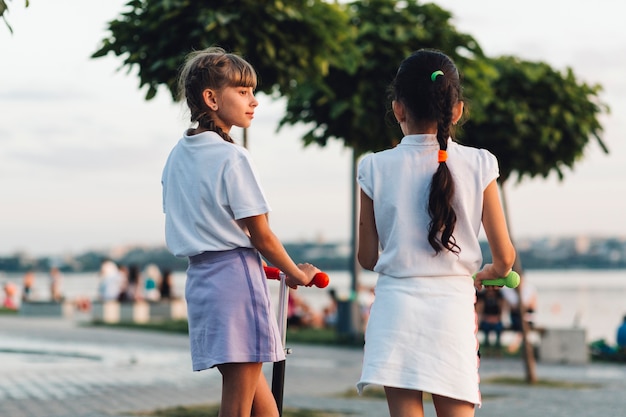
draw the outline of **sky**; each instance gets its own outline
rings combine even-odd
[[[108,34],[106,25],[123,11],[126,0],[74,0],[32,1],[27,9],[22,0],[14,0],[6,16],[14,31],[12,35],[0,20],[0,256],[23,252],[37,256],[70,254],[127,245],[164,245],[160,174],[168,154],[188,125],[188,116],[182,104],[173,102],[165,89],[160,90],[155,99],[146,102],[136,72],[121,67],[122,59],[112,55],[97,59],[89,58]],[[572,237],[579,236],[626,237],[626,197],[626,117],[626,36],[619,2],[611,0],[582,1],[528,0],[522,3],[493,0],[443,0],[436,3],[453,14],[453,23],[459,31],[473,35],[488,56],[513,55],[529,61],[542,61],[561,71],[570,66],[580,81],[604,86],[601,99],[611,107],[611,113],[600,118],[604,128],[603,139],[611,153],[606,155],[593,140],[582,158],[560,183],[555,176],[508,184],[506,191],[513,238]],[[301,138],[306,127],[297,125],[276,131],[285,103],[258,95],[260,104],[249,132],[249,148],[272,209],[270,220],[273,230],[283,242],[312,241],[349,242],[351,231],[351,151],[335,140],[323,148],[313,145],[304,149]],[[240,128],[231,132],[238,142],[242,136]]]

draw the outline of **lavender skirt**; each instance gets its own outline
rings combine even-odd
[[[191,353],[193,370],[200,371],[223,363],[264,362],[276,362],[285,358],[277,323],[276,315],[271,305],[270,293],[258,251],[250,248],[239,248],[231,251],[207,252],[189,258],[185,294],[187,306]]]

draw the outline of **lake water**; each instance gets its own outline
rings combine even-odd
[[[535,322],[538,326],[548,328],[564,328],[579,327],[585,329],[587,340],[591,341],[603,338],[610,344],[615,343],[615,333],[626,312],[626,270],[529,270],[525,274],[526,283],[536,288],[538,296],[538,305]],[[330,283],[327,289],[301,287],[297,294],[306,299],[313,308],[320,310],[329,303],[328,288],[335,288],[340,297],[346,298],[350,295],[351,281],[350,273],[346,271],[329,271]],[[79,274],[65,274],[62,285],[62,291],[66,298],[86,297],[95,298],[98,281],[97,273],[81,273]],[[34,295],[43,300],[49,298],[48,279],[46,274],[37,274]],[[359,276],[359,283],[364,286],[374,286],[376,281],[376,274],[364,270]],[[185,274],[181,272],[174,275],[175,294],[184,295]],[[13,281],[21,288],[22,275],[0,275],[0,281]],[[277,297],[279,284],[275,281],[270,281],[271,290]]]

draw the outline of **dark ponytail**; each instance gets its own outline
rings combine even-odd
[[[437,122],[437,140],[441,151],[446,155],[448,140],[452,132],[452,117],[453,107],[462,100],[459,74],[452,60],[443,53],[433,50],[419,50],[403,61],[390,88],[393,99],[403,103],[415,122]],[[439,165],[432,178],[429,195],[428,210],[431,220],[428,227],[428,242],[438,255],[443,249],[458,254],[460,250],[453,235],[457,217],[452,204],[455,192],[455,184],[445,158],[440,159]]]

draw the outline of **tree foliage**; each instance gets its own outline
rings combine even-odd
[[[484,74],[490,81],[492,93],[491,98],[482,109],[483,118],[470,118],[463,127],[462,137],[463,142],[470,145],[488,149],[497,156],[500,164],[500,182],[504,183],[514,172],[519,182],[523,177],[548,176],[553,170],[562,181],[564,167],[571,167],[583,157],[584,150],[591,139],[595,139],[604,152],[609,152],[600,136],[602,128],[598,117],[610,109],[599,100],[601,85],[589,85],[576,79],[571,67],[560,73],[543,62],[530,62],[509,56],[487,60],[492,70]]]
[[[12,28],[8,22],[6,18],[6,17],[5,13],[8,12],[8,6],[7,1],[10,1],[8,0],[0,0],[0,16],[4,21],[7,27],[11,33],[13,32]],[[29,5],[29,0],[24,0],[25,6],[26,7],[30,6]]]
[[[353,61],[350,57],[350,45],[345,43],[349,36],[346,15],[339,5],[318,0],[263,1],[253,0],[226,1],[222,0],[130,0],[119,18],[109,22],[110,35],[92,56],[97,58],[112,53],[123,58],[123,63],[128,69],[137,68],[141,87],[147,86],[146,100],[156,95],[159,85],[167,86],[173,99],[177,100],[176,81],[179,68],[185,57],[190,51],[216,46],[241,54],[254,66],[259,74],[259,90],[267,94],[285,94],[302,80],[326,76],[330,65],[349,66]]]
[[[316,143],[324,147],[329,139],[341,139],[358,154],[392,147],[401,137],[401,133],[394,121],[389,118],[389,103],[387,95],[387,87],[394,76],[400,62],[413,51],[422,48],[435,48],[445,51],[454,59],[469,69],[480,63],[472,57],[483,55],[477,43],[471,36],[457,32],[450,22],[451,14],[432,3],[421,5],[416,2],[402,2],[394,0],[366,0],[353,2],[347,6],[354,37],[353,42],[360,52],[355,71],[331,65],[327,77],[312,79],[299,85],[288,93],[287,113],[280,122],[280,127],[286,124],[307,123],[312,126],[303,138],[305,144]],[[473,82],[468,85],[469,89],[481,90],[480,82]]]

